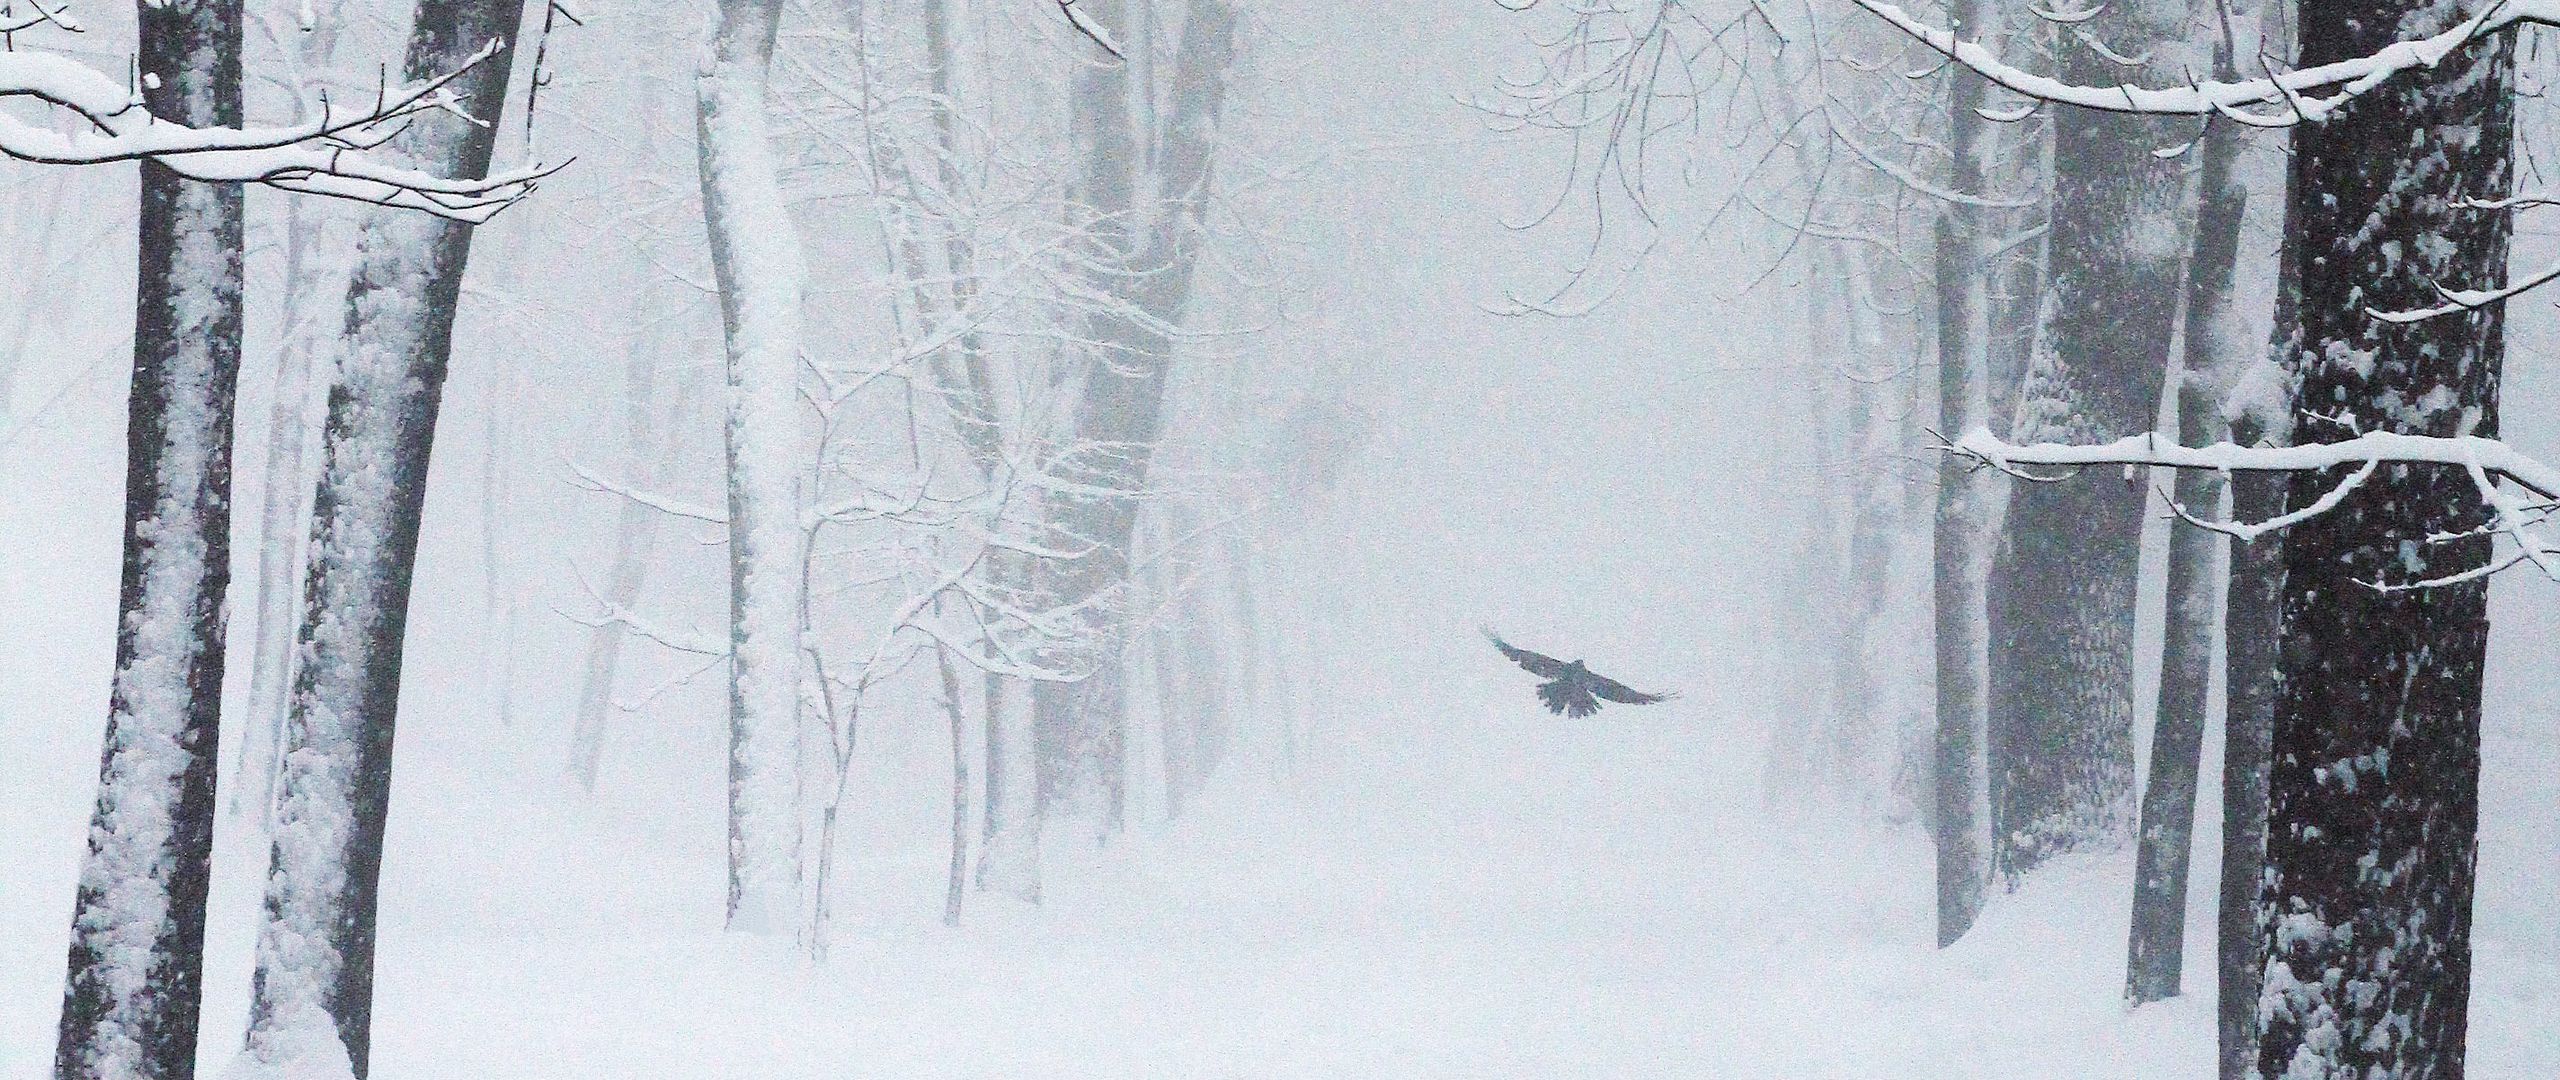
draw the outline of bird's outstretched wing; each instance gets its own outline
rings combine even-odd
[[[1611,702],[1631,704],[1652,704],[1678,697],[1676,692],[1649,694],[1635,690],[1608,678],[1594,674],[1589,677],[1591,692],[1598,697]]]
[[[1485,628],[1481,631],[1505,656],[1531,673],[1542,678],[1554,679],[1562,677],[1567,671],[1567,664],[1554,658],[1512,646],[1505,642],[1491,628]]]

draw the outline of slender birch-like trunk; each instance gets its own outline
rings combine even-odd
[[[2182,522],[2172,522],[2160,689],[2148,772],[2137,831],[2137,865],[2128,950],[2127,997],[2135,1005],[2179,994],[2195,808],[2202,747],[2210,706],[2211,672],[2223,578],[2218,575],[2223,536]],[[2199,141],[2193,230],[2180,332],[2183,347],[2171,393],[2176,396],[2177,434],[2183,445],[2207,445],[2228,435],[2222,391],[2243,363],[2240,343],[2231,339],[2233,287],[2246,194],[2234,173],[2241,135],[2234,124],[2216,119]],[[2191,512],[2211,516],[2224,496],[2223,477],[2209,470],[2179,470],[2173,496]],[[2232,49],[2217,1],[2203,14],[2217,30],[2216,66],[2222,77],[2233,77]]]
[[[1970,929],[1982,908],[1992,873],[1993,825],[1988,794],[1988,645],[1986,585],[2001,491],[1995,471],[1968,468],[1951,454],[1940,458],[1933,552],[1937,736],[1935,754],[1938,943],[1950,945]],[[1985,208],[1950,201],[1941,208],[1936,243],[1940,416],[1949,430],[1964,431],[1989,425],[1988,341],[1991,322]],[[1987,103],[1988,83],[1962,68],[1950,72],[1950,184],[1959,193],[1979,193],[1992,172],[1998,139],[1993,125],[1976,111]],[[1997,27],[1989,0],[1959,0],[1957,19],[1988,38]]]
[[[285,283],[265,451],[263,495],[258,532],[250,690],[240,734],[229,804],[232,814],[254,805],[263,816],[270,808],[293,678],[295,629],[301,614],[312,498],[317,480],[315,445],[326,418],[339,332],[345,327],[343,304],[353,272],[355,209],[340,200],[297,197],[286,204]],[[306,77],[305,99],[297,102],[296,119],[306,119],[317,107],[318,82],[333,68],[342,14],[333,3],[315,12],[314,24],[289,45]]]

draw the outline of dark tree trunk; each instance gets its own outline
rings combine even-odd
[[[2434,543],[2432,535],[2473,533],[2487,520],[2480,494],[2461,468],[2386,466],[2335,509],[2291,530],[2285,541],[2282,624],[2270,760],[2270,823],[2256,916],[2269,944],[2259,1066],[2264,1075],[2372,1080],[2450,1080],[2464,1073],[2483,665],[2487,634],[2485,581],[2398,592],[2374,588],[2477,568],[2491,555],[2487,537]],[[2300,376],[2298,442],[2337,440],[2357,431],[2494,436],[2505,337],[2499,306],[2406,326],[2376,321],[2368,312],[2438,304],[2442,287],[2485,288],[2504,280],[2511,230],[2506,214],[2462,208],[2459,199],[2508,191],[2513,148],[2512,39],[2500,35],[2380,88],[2295,135],[2286,235],[2298,244],[2299,298],[2279,332],[2282,361]],[[2299,60],[2305,67],[2369,53],[2403,37],[2442,30],[2462,13],[2413,0],[2302,6]],[[2344,470],[2292,475],[2289,503],[2304,506],[2336,484]]]
[[[232,426],[242,324],[242,194],[237,186],[188,182],[155,162],[142,163],[138,285],[117,657],[96,802],[76,904],[54,1072],[62,1080],[184,1080],[194,1073],[217,768],[229,553]],[[237,126],[241,115],[241,10],[238,0],[140,4],[143,102],[158,117],[193,125]]]
[[[2225,616],[2226,701],[2223,782],[2223,839],[2217,931],[2220,1080],[2248,1080],[2257,1063],[2258,1006],[2267,952],[2255,911],[2267,835],[2269,755],[2284,572],[2281,532],[2232,546]],[[2230,481],[2232,519],[2261,522],[2283,514],[2287,483],[2279,473],[2236,473]],[[2243,445],[2254,445],[2261,435],[2252,424],[2234,426],[2233,438]]]
[[[1933,538],[1933,598],[1936,732],[1934,745],[1937,939],[1942,948],[1961,938],[1979,916],[1989,883],[1993,845],[1987,783],[1987,658],[1985,589],[1998,487],[1995,473],[1967,468],[1952,455],[1940,456]],[[1937,225],[1935,262],[1941,423],[1953,431],[1989,426],[1989,336],[1991,320],[1984,210],[1951,201],[1942,207]],[[1988,83],[1967,69],[1950,72],[1950,185],[1959,192],[1978,192],[1989,175],[1997,141],[1992,124],[1977,113],[1987,103]],[[1990,36],[1995,10],[1987,0],[1959,0],[1956,16]]]
[[[2217,573],[2222,536],[2180,521],[2172,525],[2161,677],[2148,777],[2141,806],[2135,886],[2128,951],[2127,998],[2137,1005],[2179,994],[2200,755],[2208,716],[2219,584]],[[2234,345],[2216,330],[2227,324],[2246,193],[2232,174],[2240,143],[2233,123],[2216,121],[2200,142],[2195,219],[2181,329],[2180,381],[2171,390],[2176,396],[2179,440],[2186,445],[2205,445],[2228,435],[2218,377],[2237,367]],[[2193,513],[2210,516],[2225,488],[2222,475],[2208,470],[2180,470],[2174,496]],[[2228,70],[2229,48],[2219,48],[2217,69]]]
[[[2147,491],[2140,478],[2089,475],[2074,483],[2015,483],[1989,587],[1991,792],[2000,869],[2017,874],[2064,850],[2120,841],[2132,811],[2132,658],[2139,543]],[[2154,428],[2178,293],[2181,163],[2158,159],[2151,150],[2193,137],[2182,123],[2071,109],[2056,114],[2047,294],[2011,435],[2017,441],[2098,442]],[[2117,41],[2183,39],[2184,2],[2142,0],[2112,7],[2100,32]],[[2112,84],[2128,77],[2123,67],[2085,47],[2064,47],[2059,75],[2076,83]]]
[[[244,1064],[236,1075],[264,1076],[341,1051],[354,1076],[367,1075],[378,881],[387,816],[405,626],[431,446],[472,229],[414,212],[375,211],[365,223],[348,308],[341,379],[331,395],[313,523],[308,600],[274,819],[275,835]],[[504,49],[451,84],[461,106],[485,125],[430,114],[420,119],[397,141],[420,166],[443,175],[482,176],[489,165],[512,52]],[[422,79],[448,73],[493,39],[513,44],[521,5],[510,0],[421,0],[408,49],[405,77]]]

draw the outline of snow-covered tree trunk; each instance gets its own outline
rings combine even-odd
[[[958,925],[963,912],[968,872],[969,773],[966,710],[962,701],[960,684],[950,650],[938,644],[934,649],[943,705],[947,716],[951,756],[951,808],[944,916],[945,925]]]
[[[368,1063],[377,887],[387,817],[405,624],[432,442],[472,228],[419,213],[376,211],[364,220],[348,303],[339,381],[331,396],[313,515],[306,614],[272,821],[273,843],[246,1046],[228,1075],[243,1078],[366,1075]],[[457,106],[486,124],[441,115],[420,116],[392,145],[411,160],[447,175],[477,177],[487,173],[513,52],[505,48],[450,84]],[[421,0],[404,65],[413,80],[448,72],[492,41],[512,43],[521,6],[508,0]]]
[[[2281,638],[2270,756],[2270,821],[2257,915],[2268,944],[2258,1068],[2268,1077],[2436,1080],[2464,1075],[2483,670],[2487,632],[2485,580],[2408,590],[2376,589],[2474,569],[2492,555],[2483,494],[2460,467],[2384,467],[2332,510],[2291,529],[2285,540]],[[2464,207],[2464,197],[2504,195],[2513,181],[2513,39],[2505,34],[2467,46],[2430,71],[2407,73],[2295,132],[2286,223],[2300,292],[2279,328],[2279,359],[2299,377],[2297,443],[2338,441],[2358,432],[2495,436],[2504,342],[2500,304],[2407,325],[2377,320],[2369,312],[2434,306],[2441,287],[2492,288],[2505,279],[2511,227],[2508,215]],[[2444,29],[2465,13],[2423,0],[2303,5],[2297,21],[2303,66],[2369,53],[2401,37]],[[2337,484],[2335,472],[2293,474],[2289,503],[2303,507]]]
[[[1989,591],[1991,774],[1998,867],[2018,873],[2063,850],[2121,840],[2131,817],[2133,634],[2139,543],[2147,488],[2138,478],[2013,486]],[[2182,123],[2068,109],[2055,115],[2047,288],[2011,434],[2017,441],[2099,442],[2154,427],[2178,293],[2184,164],[2151,152],[2194,137]],[[2112,6],[2085,27],[2120,42],[2168,42],[2186,38],[2184,0],[2142,0]],[[2076,82],[2110,84],[2128,76],[2123,64],[2093,46],[2062,44],[2059,76]]]
[[[1969,468],[1949,454],[1940,460],[1933,540],[1933,573],[1936,692],[1936,884],[1939,945],[1952,944],[1972,926],[1982,907],[1992,871],[1992,824],[1988,794],[1986,582],[2002,492],[1993,470]],[[1991,321],[1986,209],[1952,200],[1942,205],[1937,227],[1935,263],[1941,422],[1950,430],[1966,430],[1989,421],[1988,343]],[[1988,83],[1968,70],[1953,70],[1949,107],[1950,187],[1959,192],[1980,192],[1992,168],[1998,140],[1994,126],[1977,112],[1987,104]],[[1988,36],[1996,31],[1996,11],[1987,0],[1959,0],[1957,18]]]
[[[59,1080],[181,1080],[193,1076],[203,964],[202,951],[214,816],[229,558],[232,422],[242,324],[242,193],[236,186],[190,182],[152,161],[141,166],[140,256],[129,421],[124,553],[115,671],[96,802],[77,896],[55,1068]],[[194,125],[237,126],[241,112],[241,8],[238,0],[140,5],[143,100],[155,115]]]
[[[2127,997],[2137,1005],[2179,994],[2198,773],[2210,702],[2211,673],[2223,579],[2218,575],[2223,536],[2180,521],[2172,524],[2161,676],[2150,761],[2137,830],[2137,867],[2128,948]],[[2233,171],[2240,147],[2236,124],[2216,120],[2199,140],[2194,221],[2181,318],[2178,375],[2169,392],[2175,395],[2179,437],[2184,445],[2208,445],[2228,435],[2221,391],[2241,361],[2241,343],[2232,339],[2232,289],[2246,194]],[[2223,478],[2211,470],[2179,470],[2173,497],[2192,511],[2211,514],[2223,499]],[[2229,76],[2231,51],[2227,41],[2217,48],[2217,69]]]
[[[727,340],[727,456],[732,601],[730,687],[728,927],[761,934],[792,925],[799,866],[798,757],[802,548],[798,384],[804,269],[796,231],[781,193],[765,110],[781,0],[721,0],[719,22],[698,86],[700,158],[705,213]]]

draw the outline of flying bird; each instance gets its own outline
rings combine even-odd
[[[1482,632],[1508,658],[1534,675],[1548,680],[1537,687],[1539,698],[1550,712],[1573,718],[1587,717],[1597,712],[1602,701],[1632,704],[1652,704],[1676,697],[1673,693],[1650,694],[1638,691],[1591,671],[1579,660],[1567,662],[1510,645],[1488,628]]]

